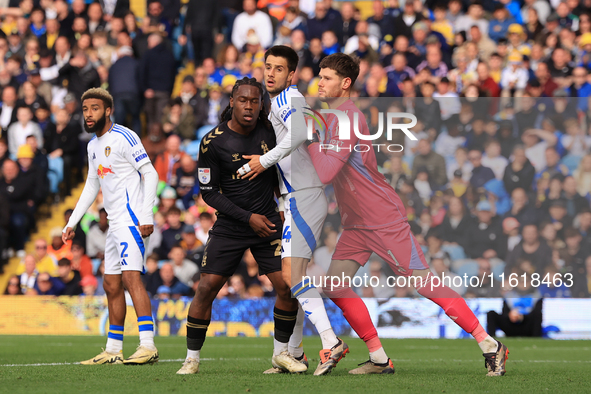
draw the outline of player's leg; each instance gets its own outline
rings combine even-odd
[[[283,278],[281,256],[281,233],[277,233],[269,237],[261,238],[256,244],[251,246],[251,251],[259,266],[259,271],[261,275],[266,275],[272,283],[277,294],[274,312],[274,322],[275,326],[274,341],[274,347],[272,361],[273,367],[283,369],[293,373],[296,372],[305,372],[307,369],[307,365],[295,359],[288,351],[288,344],[296,323],[298,311],[298,304],[297,300],[291,297],[290,288]],[[276,225],[280,228],[280,220]]]
[[[183,365],[177,374],[194,374],[199,371],[200,355],[211,320],[212,304],[220,290],[237,268],[246,249],[244,240],[226,237],[215,233],[211,233],[205,248],[201,268],[201,277],[187,315],[187,356]]]
[[[105,247],[105,271],[103,285],[107,298],[109,317],[109,327],[107,343],[104,351],[95,357],[80,363],[83,365],[112,364],[121,364],[123,360],[122,346],[123,347],[124,324],[126,313],[126,304],[121,272],[119,255],[116,246],[113,233],[110,230],[107,235]]]
[[[487,362],[487,366],[490,376],[496,376],[505,374],[504,365],[509,352],[505,346],[491,337],[480,324],[477,318],[460,295],[437,278],[433,276],[427,264],[421,248],[411,231],[409,225],[405,224],[388,230],[379,230],[375,232],[374,243],[376,252],[389,263],[393,270],[401,275],[410,277],[410,284],[415,287],[418,293],[439,305],[450,318],[463,329],[474,337],[482,350]]]
[[[298,311],[298,304],[297,300],[291,297],[291,292],[287,284],[283,279],[282,271],[277,271],[270,273],[265,273],[272,283],[277,295],[274,310],[274,342],[272,362],[274,368],[282,369],[292,373],[297,372],[305,372],[308,366],[296,359],[289,353],[288,348],[289,340],[293,333],[296,322]]]
[[[200,352],[203,346],[208,328],[211,321],[212,304],[220,290],[227,281],[229,277],[220,275],[203,273],[201,277],[193,299],[189,308],[187,319],[187,356],[183,365],[177,374],[194,374],[198,372],[200,360]]]
[[[339,241],[341,248],[337,245],[334,256],[340,257],[349,254],[356,260],[333,260],[326,275],[329,279],[324,291],[343,312],[345,318],[356,333],[365,343],[369,352],[369,360],[360,367],[350,371],[351,374],[391,374],[395,372],[391,361],[385,353],[366,305],[359,296],[351,287],[351,280],[361,266],[359,261],[367,262],[371,253],[367,251],[358,251],[346,246],[351,246],[362,241],[354,233],[344,234]]]
[[[344,356],[347,346],[336,337],[327,315],[323,299],[306,274],[308,264],[316,247],[320,240],[327,212],[327,202],[323,188],[313,188],[291,193],[286,203],[285,218],[282,245],[283,268],[284,278],[291,288],[293,296],[297,298],[305,314],[315,327],[321,338],[323,349],[320,353],[321,358],[331,358],[338,361]]]

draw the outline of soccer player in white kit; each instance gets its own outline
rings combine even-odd
[[[104,207],[108,214],[109,228],[106,241],[104,287],[107,297],[110,323],[106,348],[101,354],[80,363],[86,365],[109,364],[146,364],[158,361],[159,355],[154,343],[154,327],[150,300],[141,279],[141,274],[145,273],[145,252],[150,235],[153,231],[153,220],[152,211],[156,195],[158,176],[137,134],[123,126],[111,122],[110,117],[113,110],[113,99],[105,89],[91,88],[82,95],[82,107],[86,131],[95,135],[88,144],[88,174],[85,186],[78,202],[62,234],[64,243],[74,237],[74,228],[94,201],[101,186],[104,198]],[[140,344],[135,353],[127,359],[123,359],[122,348],[126,306],[124,286],[130,293],[138,320]]]
[[[322,298],[317,290],[306,276],[306,268],[319,241],[327,213],[327,202],[323,185],[317,175],[306,146],[302,144],[307,138],[304,110],[309,111],[305,103],[305,99],[295,86],[290,86],[299,59],[297,53],[289,47],[280,45],[266,51],[265,58],[264,82],[271,99],[271,108],[269,117],[277,137],[278,145],[263,156],[244,156],[251,160],[238,171],[243,178],[252,179],[273,165],[277,165],[281,193],[285,209],[285,218],[282,240],[282,268],[284,279],[291,288],[293,296],[297,298],[304,313],[315,326],[321,337],[323,348],[320,352],[320,361],[314,375],[326,375],[349,350],[347,345],[335,335],[327,315]],[[289,346],[289,352],[297,359],[303,358],[303,349],[301,345],[303,325],[303,314],[301,310]],[[271,369],[265,373],[280,373]]]

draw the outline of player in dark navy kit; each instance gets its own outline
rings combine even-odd
[[[275,146],[275,134],[268,121],[264,107],[262,85],[254,79],[244,78],[234,85],[229,106],[222,115],[224,121],[204,137],[201,143],[198,164],[200,188],[205,202],[217,210],[218,219],[210,232],[201,266],[201,278],[194,298],[189,309],[187,320],[187,357],[178,374],[193,374],[198,372],[201,348],[204,342],[211,317],[212,304],[219,291],[237,268],[245,251],[250,249],[259,266],[259,272],[270,279],[277,293],[274,312],[275,336],[272,366],[292,372],[303,372],[308,368],[288,354],[288,343],[296,321],[298,304],[297,299],[291,297],[290,289],[282,278],[281,251],[282,222],[274,197],[274,189],[279,185],[275,171],[267,171],[252,181],[238,178],[237,170],[248,162],[242,155],[262,155]]]

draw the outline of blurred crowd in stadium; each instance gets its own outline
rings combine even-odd
[[[588,104],[591,91],[591,0],[473,0],[368,1],[369,18],[353,3],[328,0],[148,0],[146,18],[137,18],[130,9],[129,1],[0,0],[0,130],[0,260],[21,252],[31,230],[35,228],[38,208],[66,197],[82,179],[89,134],[84,131],[79,99],[87,88],[102,86],[114,96],[114,122],[126,125],[141,135],[161,180],[155,230],[149,242],[146,283],[151,296],[163,299],[193,294],[208,232],[215,220],[215,212],[200,199],[196,163],[199,140],[218,123],[236,79],[246,76],[262,81],[265,49],[276,44],[291,45],[301,57],[294,83],[308,97],[316,96],[320,60],[338,50],[359,57],[361,73],[353,91],[373,128],[378,125],[378,111],[416,113],[420,122],[411,130],[419,139],[414,141],[400,133],[393,142],[405,146],[402,153],[376,152],[380,169],[405,201],[410,223],[437,275],[526,274],[573,274],[573,286],[524,286],[513,291],[550,297],[588,297],[591,290],[591,109]],[[35,239],[35,254],[24,256],[18,274],[10,279],[7,294],[102,294],[101,264],[108,222],[99,197],[77,230],[72,244],[61,243],[61,227],[52,230],[50,243]],[[244,298],[274,294],[267,277],[260,277],[252,255],[247,254],[239,271],[219,294]],[[330,208],[323,244],[315,253],[310,276],[321,276],[327,269],[338,238],[340,222],[338,208],[328,186]],[[491,297],[505,294],[498,283],[457,290],[466,297]],[[408,288],[359,288],[366,297],[414,296]],[[378,259],[372,259],[361,272],[384,280],[392,272]]]

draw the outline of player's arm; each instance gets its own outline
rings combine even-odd
[[[62,233],[62,239],[64,243],[74,238],[74,231],[73,229],[83,216],[95,200],[98,194],[100,187],[98,176],[89,156],[89,167],[88,174],[84,188],[72,214]]]
[[[262,156],[257,155],[245,156],[243,157],[250,160],[248,164],[251,170],[241,177],[253,179],[259,174],[276,164],[281,160],[288,156],[300,146],[306,139],[306,132],[307,132],[302,103],[303,98],[293,98],[292,103],[293,107],[291,107],[289,102],[285,104],[278,109],[276,114],[287,129],[287,133],[280,143],[268,152]]]
[[[351,131],[349,140],[343,140],[339,138],[337,129],[335,133],[331,133],[336,136],[327,144],[322,144],[318,142],[316,137],[313,142],[307,142],[308,148],[312,161],[320,180],[324,184],[330,184],[348,160],[350,155],[357,143],[358,137]],[[361,124],[366,120],[362,118]]]
[[[144,200],[141,209],[141,213],[138,218],[139,222],[139,229],[142,237],[146,237],[152,234],[154,229],[153,209],[156,198],[157,188],[159,180],[158,174],[150,161],[148,162],[142,165],[139,170],[144,181]]]
[[[203,141],[205,138],[201,141],[200,153],[198,161],[200,190],[204,201],[219,212],[225,215],[250,225],[258,235],[262,237],[270,235],[277,231],[272,229],[276,226],[272,223],[263,215],[256,214],[243,209],[236,205],[224,195],[220,191],[221,164],[215,152],[215,148],[212,143],[206,147]]]

